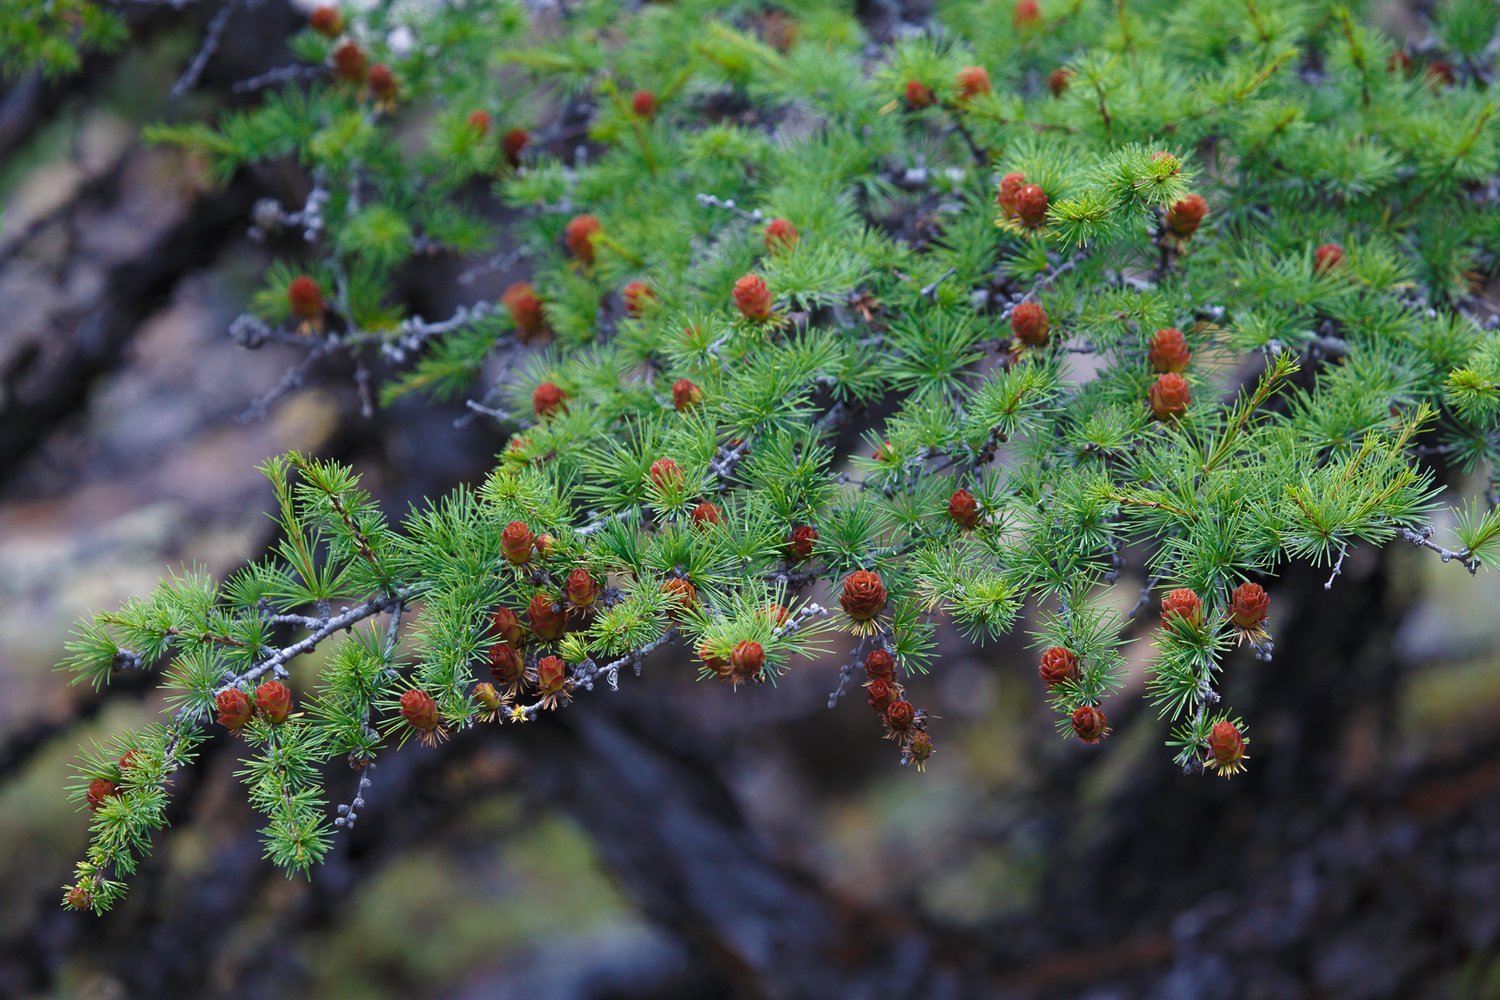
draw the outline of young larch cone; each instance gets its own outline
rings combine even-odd
[[[858,570],[849,574],[843,581],[840,602],[842,608],[849,617],[857,622],[867,622],[879,615],[887,603],[887,592],[878,571]]]
[[[926,762],[935,751],[930,735],[924,731],[919,731],[912,734],[905,750],[919,772],[924,771]]]
[[[1070,80],[1073,74],[1071,70],[1065,67],[1058,67],[1049,74],[1047,80],[1048,89],[1054,98],[1061,97],[1067,90],[1070,84]]]
[[[531,282],[519,281],[508,286],[500,298],[501,303],[507,307],[516,330],[518,339],[523,343],[530,343],[547,336],[548,329],[542,301]]]
[[[903,700],[896,700],[886,706],[884,714],[884,721],[893,735],[903,733],[910,729],[915,720],[915,708],[910,702]]]
[[[978,524],[980,517],[979,507],[974,497],[966,489],[959,489],[951,495],[947,509],[950,517],[963,528],[971,529]]]
[[[1205,199],[1196,194],[1191,194],[1171,204],[1166,213],[1166,226],[1175,235],[1183,239],[1190,237],[1197,231],[1208,212],[1209,207]]]
[[[690,408],[702,401],[703,395],[701,388],[687,378],[680,378],[672,385],[671,390],[674,409],[678,411],[682,411]]]
[[[888,706],[898,698],[898,692],[894,684],[878,677],[866,686],[868,702],[872,710],[883,716]]]
[[[912,109],[921,109],[931,106],[935,100],[934,91],[926,84],[917,80],[909,80],[905,85],[904,92],[906,103]]]
[[[273,680],[261,684],[256,690],[255,696],[256,708],[267,722],[273,725],[278,725],[284,722],[290,714],[292,703],[291,691],[279,681]]]
[[[1269,596],[1261,585],[1245,581],[1230,594],[1229,616],[1233,624],[1246,631],[1258,631],[1268,616],[1269,606]]]
[[[983,67],[975,66],[968,66],[960,70],[956,78],[959,100],[968,100],[983,94],[988,94],[993,91],[989,74]]]
[[[220,692],[216,697],[216,706],[219,724],[234,732],[238,732],[251,721],[255,709],[247,693],[237,688],[231,688]]]
[[[566,626],[566,612],[555,608],[556,600],[553,596],[537,592],[530,601],[527,611],[533,633],[544,641],[554,641],[561,636]]]
[[[559,656],[549,655],[538,661],[536,670],[538,689],[545,701],[555,704],[557,699],[566,693],[568,681],[567,676],[567,665]]]
[[[1159,329],[1153,336],[1148,351],[1148,360],[1154,370],[1159,373],[1180,373],[1186,370],[1191,360],[1191,352],[1188,348],[1184,336],[1180,330],[1174,327]]]
[[[367,85],[371,93],[378,101],[387,102],[394,100],[397,90],[397,83],[392,70],[389,66],[383,63],[378,63],[370,67],[367,76]]]
[[[660,490],[681,489],[685,486],[685,478],[680,466],[672,458],[661,458],[652,463],[648,471],[649,478]]]
[[[1024,301],[1013,307],[1010,318],[1011,328],[1016,339],[1027,346],[1038,347],[1045,345],[1049,338],[1050,321],[1045,309],[1036,301]]]
[[[530,140],[530,135],[525,129],[517,127],[507,130],[503,135],[501,141],[501,150],[508,163],[514,168],[519,166],[522,152]]]
[[[891,653],[884,649],[877,648],[867,655],[864,666],[865,672],[870,681],[880,680],[892,685],[896,684],[895,671],[895,660]]]
[[[476,109],[468,116],[467,121],[471,129],[482,138],[489,133],[492,123],[491,117],[488,112],[482,109]]]
[[[335,75],[347,83],[356,84],[364,84],[368,67],[368,58],[359,45],[352,41],[347,41],[333,51],[332,60]]]
[[[764,242],[768,251],[788,250],[795,246],[799,239],[799,234],[793,223],[784,218],[774,218],[767,224],[764,235]]]
[[[309,16],[309,26],[317,33],[329,39],[338,37],[343,32],[343,19],[337,8],[332,6],[322,6],[313,10]]]
[[[565,403],[567,395],[559,386],[552,382],[544,382],[537,386],[533,393],[532,398],[534,413],[538,418],[544,418],[566,408]]]
[[[102,778],[95,778],[90,783],[87,789],[85,799],[87,807],[91,812],[97,811],[109,798],[116,796],[120,793],[119,787],[115,782]]]
[[[795,561],[804,561],[811,557],[816,542],[819,536],[817,530],[809,525],[799,525],[793,529],[788,544],[788,552]]]
[[[501,606],[494,611],[491,618],[491,630],[506,641],[518,646],[523,643],[526,631],[517,614],[509,608]]]
[[[1016,196],[1020,189],[1027,184],[1025,174],[1018,172],[1009,172],[1000,181],[996,200],[1006,218],[1014,218],[1016,214]]]
[[[731,666],[728,658],[717,656],[713,654],[711,649],[707,644],[703,644],[698,647],[697,653],[705,668],[711,671],[721,680],[730,680],[732,676]]]
[[[1317,247],[1314,253],[1314,273],[1323,274],[1333,269],[1343,262],[1344,250],[1340,244],[1334,243],[1327,243]]]
[[[1246,740],[1238,728],[1231,722],[1224,720],[1215,724],[1212,728],[1207,742],[1210,755],[1207,765],[1224,777],[1229,777],[1244,770],[1244,765]]]
[[[1157,419],[1167,420],[1182,415],[1191,401],[1190,385],[1184,377],[1175,373],[1160,374],[1148,391],[1149,406]]]
[[[645,312],[656,299],[655,293],[647,282],[640,280],[633,280],[625,285],[622,291],[622,295],[627,314],[631,317],[638,318]]]
[[[503,689],[513,689],[521,683],[525,676],[524,661],[519,651],[510,643],[501,641],[491,644],[487,653],[490,673],[495,682]]]
[[[763,646],[758,642],[746,640],[738,643],[731,652],[730,661],[733,680],[736,685],[749,681],[760,680],[765,664],[765,656]]]
[[[670,578],[663,582],[660,590],[679,608],[686,608],[694,606],[697,602],[697,589],[689,580],[678,578]]]
[[[440,726],[440,717],[435,700],[426,692],[418,689],[410,689],[400,697],[400,714],[407,724],[421,733],[429,733]]]
[[[532,555],[535,536],[526,524],[520,521],[511,521],[501,533],[501,548],[504,558],[513,565],[520,565],[529,561]]]
[[[1018,29],[1032,27],[1039,23],[1041,19],[1041,12],[1037,0],[1019,0],[1014,10],[1013,17],[1013,26]]]
[[[581,214],[574,217],[567,223],[564,233],[564,243],[569,252],[576,258],[584,263],[592,263],[595,259],[594,237],[602,228],[599,219],[591,214]]]
[[[1107,719],[1104,712],[1094,705],[1083,705],[1076,709],[1071,717],[1071,724],[1074,734],[1082,741],[1089,744],[1096,744],[1108,734]]]
[[[1163,598],[1161,606],[1161,621],[1164,626],[1170,626],[1177,619],[1195,627],[1202,623],[1204,611],[1201,598],[1191,589],[1174,589]]]
[[[717,525],[722,522],[722,511],[718,505],[705,501],[698,504],[692,511],[691,516],[695,525],[706,527]]]
[[[1049,204],[1048,196],[1042,187],[1035,184],[1024,184],[1015,193],[1015,214],[1022,224],[1031,228],[1037,228],[1045,222]]]
[[[755,274],[747,274],[738,279],[733,288],[733,300],[738,310],[748,319],[755,321],[763,321],[769,319],[772,313],[772,296],[764,279]]]
[[[303,275],[296,278],[288,285],[287,298],[291,314],[306,327],[315,328],[319,325],[325,309],[325,304],[319,283],[310,276]]]
[[[565,582],[564,595],[571,604],[579,608],[590,608],[597,600],[602,590],[597,579],[584,568],[580,567],[572,570]]]
[[[632,109],[636,116],[649,119],[654,116],[657,108],[657,98],[651,90],[641,89],[634,92],[631,102]]]
[[[504,705],[505,699],[493,683],[481,682],[475,685],[472,692],[474,699],[485,711],[484,718],[488,721],[493,721],[497,719],[500,708]]]
[[[1040,657],[1039,674],[1042,680],[1050,687],[1078,677],[1079,671],[1077,657],[1072,651],[1064,647],[1051,647],[1044,651]]]

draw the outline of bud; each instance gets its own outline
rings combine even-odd
[[[554,641],[562,635],[566,625],[566,612],[554,608],[556,601],[554,597],[543,593],[536,593],[530,601],[527,611],[533,633],[544,641]]]
[[[693,607],[697,602],[697,591],[695,586],[688,580],[680,578],[670,578],[663,582],[660,590],[679,608]]]
[[[627,313],[630,317],[639,317],[656,299],[656,295],[649,285],[643,280],[633,280],[625,285],[622,291],[622,295]]]
[[[81,911],[91,908],[93,903],[93,894],[83,883],[79,883],[68,890],[65,899],[67,906],[76,911]]]
[[[799,234],[793,223],[783,218],[775,218],[768,223],[765,230],[764,239],[765,245],[768,251],[789,250],[796,245],[799,239]]]
[[[496,642],[491,645],[487,654],[491,676],[499,684],[507,687],[515,685],[523,679],[525,673],[524,662],[518,650],[508,642]]]
[[[864,666],[865,672],[870,681],[880,680],[892,685],[895,685],[895,660],[891,653],[882,648],[877,648],[867,655]]]
[[[567,664],[559,657],[552,654],[541,659],[537,665],[537,682],[540,693],[545,697],[558,695],[565,690],[567,683]]]
[[[1027,183],[1025,175],[1019,172],[1012,172],[1005,174],[1000,183],[996,200],[1006,218],[1014,218],[1016,214],[1016,196],[1019,190]]]
[[[1208,765],[1227,778],[1244,770],[1242,762],[1245,757],[1245,739],[1239,729],[1231,722],[1223,720],[1213,726],[1208,739],[1208,746],[1211,756]]]
[[[1015,193],[1015,213],[1020,222],[1027,227],[1035,228],[1041,226],[1045,221],[1049,204],[1047,193],[1038,185],[1034,184],[1024,184]]]
[[[410,689],[400,697],[400,714],[408,725],[422,733],[429,733],[436,729],[440,723],[438,708],[433,698],[424,691],[417,689]]]
[[[590,214],[581,214],[574,217],[567,223],[564,233],[564,243],[568,251],[576,258],[584,263],[591,263],[595,260],[594,236],[602,230],[598,218]]]
[[[566,580],[564,593],[569,602],[579,608],[590,608],[599,597],[601,590],[599,582],[585,569],[580,567],[572,570]]]
[[[86,799],[87,808],[92,812],[97,811],[108,798],[116,796],[120,794],[119,786],[114,782],[103,778],[96,778],[91,781],[86,792]]]
[[[948,503],[948,512],[950,517],[962,527],[966,529],[971,529],[979,523],[980,513],[977,503],[972,495],[966,489],[959,489],[952,494]]]
[[[840,605],[849,617],[857,621],[867,621],[877,616],[883,609],[887,600],[887,593],[880,576],[876,571],[859,570],[851,573],[843,581]]]
[[[1071,70],[1065,67],[1058,67],[1051,72],[1047,79],[1047,87],[1054,98],[1061,97],[1066,91],[1070,84],[1070,79],[1073,74]]]
[[[765,665],[764,649],[760,643],[748,640],[738,643],[732,650],[730,660],[732,671],[737,682],[758,679]]]
[[[966,101],[982,94],[988,94],[992,92],[992,87],[989,75],[984,68],[977,66],[968,66],[959,71],[956,80],[959,99]]]
[[[1070,650],[1063,647],[1051,647],[1043,652],[1040,659],[1039,674],[1042,680],[1050,687],[1068,680],[1076,679],[1079,673],[1077,656]]]
[[[503,703],[503,699],[496,687],[492,684],[487,682],[481,682],[476,684],[473,690],[473,698],[485,709],[491,713],[497,712]]]
[[[1203,603],[1197,594],[1189,589],[1177,589],[1170,592],[1163,598],[1161,606],[1161,618],[1163,626],[1170,626],[1176,618],[1196,628],[1203,620]]]
[[[1013,26],[1018,29],[1034,26],[1041,20],[1041,14],[1037,0],[1019,0],[1015,8],[1013,16]]]
[[[788,544],[788,552],[795,561],[804,561],[811,557],[816,542],[819,536],[817,530],[809,525],[799,525],[793,529]]]
[[[1269,596],[1260,585],[1246,581],[1235,589],[1230,596],[1230,619],[1235,625],[1247,630],[1257,630],[1267,618],[1269,607]]]
[[[364,83],[366,77],[368,62],[364,51],[354,41],[347,41],[333,51],[332,62],[335,75],[347,83],[358,85]]]
[[[1171,204],[1166,214],[1166,226],[1173,234],[1184,239],[1190,237],[1197,231],[1208,212],[1208,204],[1200,195],[1191,194]]]
[[[505,559],[513,565],[525,564],[531,557],[535,538],[533,533],[525,523],[518,521],[511,521],[502,532],[500,541],[502,553]]]
[[[548,332],[542,301],[531,282],[521,281],[509,285],[500,298],[501,303],[507,307],[516,330],[518,339],[523,343],[529,343],[546,336]]]
[[[467,120],[469,127],[481,137],[487,136],[492,124],[490,115],[484,109],[477,109],[470,113]]]
[[[883,679],[877,679],[870,682],[867,686],[868,703],[873,711],[883,715],[890,704],[897,699],[897,695],[894,684]]]
[[[291,711],[292,699],[290,690],[280,681],[272,680],[262,684],[256,689],[255,696],[256,707],[266,721],[273,725],[278,725],[285,721]]]
[[[325,306],[319,283],[310,276],[302,275],[293,280],[288,286],[287,299],[292,314],[295,318],[307,322],[316,321],[322,317]]]
[[[906,750],[919,771],[924,771],[926,762],[934,752],[930,735],[924,731],[918,731],[912,735]]]
[[[309,16],[309,25],[313,31],[329,39],[336,38],[342,33],[344,24],[342,16],[336,7],[330,6],[322,6],[313,10]]]
[[[645,89],[639,89],[632,95],[631,106],[635,115],[641,118],[649,118],[653,117],[657,108],[657,99],[652,91]]]
[[[551,381],[542,383],[534,390],[532,398],[534,413],[538,418],[545,418],[559,411],[565,411],[567,395],[561,388]]]
[[[1184,336],[1180,330],[1174,327],[1169,327],[1157,331],[1153,336],[1148,353],[1148,359],[1153,369],[1160,373],[1179,373],[1186,370],[1191,360],[1191,353],[1186,344]]]
[[[735,284],[733,291],[733,299],[736,306],[748,320],[763,321],[769,318],[772,312],[772,296],[766,283],[759,275],[748,274],[741,277]]]
[[[1106,715],[1099,708],[1089,705],[1083,705],[1076,709],[1071,718],[1071,726],[1076,736],[1085,743],[1096,744],[1109,733]]]
[[[673,489],[682,490],[685,485],[685,477],[679,465],[672,458],[660,458],[651,464],[648,471],[649,477],[654,484],[662,491],[668,491]]]
[[[372,95],[381,101],[389,101],[395,98],[397,88],[396,81],[392,71],[389,66],[383,63],[378,63],[370,67],[367,78],[367,84]]]
[[[1011,327],[1016,339],[1027,346],[1038,347],[1045,345],[1049,338],[1050,321],[1045,309],[1036,301],[1023,301],[1013,308],[1010,318]]]
[[[903,700],[897,700],[887,705],[884,714],[885,721],[892,731],[903,732],[910,728],[915,718],[915,708],[910,702]]]
[[[548,555],[556,541],[550,533],[543,532],[538,534],[534,544],[538,553],[544,557]]]
[[[516,613],[510,609],[502,606],[497,608],[493,613],[491,619],[491,626],[493,631],[506,641],[518,646],[524,641],[525,629]]]
[[[518,127],[507,130],[501,138],[501,149],[508,163],[513,167],[519,167],[521,154],[530,141],[529,133],[524,129]]]
[[[1190,386],[1184,377],[1175,373],[1166,373],[1158,376],[1148,392],[1148,401],[1153,414],[1159,419],[1169,419],[1177,417],[1184,413],[1191,400]]]
[[[693,509],[691,517],[695,524],[701,527],[715,526],[722,523],[722,511],[718,506],[710,502],[703,501]]]
[[[1340,265],[1344,257],[1344,249],[1339,243],[1329,243],[1318,246],[1314,253],[1314,274],[1323,274]]]
[[[904,89],[905,99],[908,107],[914,110],[919,110],[931,106],[935,100],[935,95],[931,88],[926,84],[916,80],[909,80],[906,84]]]
[[[674,383],[671,390],[674,409],[681,411],[691,408],[701,402],[703,394],[699,386],[684,377]]]

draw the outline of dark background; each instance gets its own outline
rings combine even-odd
[[[294,446],[351,461],[390,511],[483,475],[504,437],[448,408],[406,404],[363,419],[347,369],[332,361],[258,420],[237,419],[301,357],[286,345],[243,351],[225,333],[275,250],[245,238],[253,199],[294,189],[296,178],[261,169],[209,190],[192,158],[140,142],[141,124],[233,102],[230,83],[290,60],[280,43],[300,18],[268,0],[237,20],[185,111],[165,98],[211,12],[136,11],[134,45],[62,82],[23,78],[0,95],[0,196],[6,207],[0,261],[0,990],[2,997],[1152,997],[1351,998],[1500,996],[1500,586],[1418,550],[1355,550],[1331,591],[1324,572],[1294,569],[1271,587],[1277,658],[1267,665],[1237,651],[1226,665],[1226,698],[1251,721],[1250,773],[1229,781],[1177,773],[1138,688],[1150,640],[1132,645],[1133,687],[1108,707],[1117,733],[1098,748],[1056,738],[1029,652],[1015,642],[972,648],[951,638],[936,671],[911,685],[935,714],[937,752],[926,775],[902,769],[857,696],[826,710],[838,660],[799,667],[774,691],[694,684],[690,664],[661,655],[617,694],[599,691],[534,726],[482,727],[430,752],[413,746],[376,766],[367,810],[311,881],[289,881],[260,859],[254,819],[233,778],[236,746],[217,739],[176,787],[173,822],[126,902],[101,920],[58,908],[87,826],[62,789],[77,745],[150,719],[160,706],[153,691],[125,685],[98,696],[52,671],[72,620],[153,586],[162,570],[193,562],[224,575],[270,542],[269,493],[253,465]],[[399,294],[429,317],[499,290],[510,275],[465,288],[452,281],[463,261],[413,266]],[[889,30],[895,7],[870,3],[863,13],[873,33]],[[1128,609],[1142,581],[1127,573],[1113,597]]]

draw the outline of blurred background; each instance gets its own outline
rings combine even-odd
[[[902,768],[857,694],[827,710],[839,659],[803,665],[771,691],[696,684],[690,664],[661,655],[616,695],[600,691],[533,727],[483,727],[430,751],[413,746],[378,763],[365,812],[311,881],[289,881],[260,858],[254,816],[237,789],[235,746],[219,738],[177,786],[172,820],[127,901],[102,919],[61,910],[58,898],[85,841],[86,816],[67,803],[63,783],[78,744],[148,720],[161,706],[146,686],[71,689],[54,669],[73,620],[152,587],[163,570],[196,563],[222,576],[271,542],[270,493],[253,466],[290,447],[350,461],[393,517],[421,498],[482,477],[504,437],[451,409],[411,403],[362,417],[350,373],[331,360],[258,418],[241,416],[303,358],[283,344],[243,350],[226,333],[275,250],[246,237],[250,206],[293,180],[253,171],[212,190],[191,158],[141,143],[141,125],[236,103],[231,84],[291,60],[282,42],[303,16],[277,0],[242,13],[184,108],[166,97],[218,4],[134,12],[135,42],[62,81],[22,76],[0,93],[0,687],[0,997],[634,998],[701,997],[1469,998],[1500,995],[1500,578],[1470,575],[1417,549],[1355,550],[1330,591],[1323,573],[1294,569],[1271,587],[1276,660],[1230,656],[1225,695],[1251,721],[1250,773],[1229,781],[1175,772],[1161,743],[1167,733],[1137,697],[1149,640],[1133,644],[1137,682],[1109,708],[1116,735],[1098,748],[1056,738],[1031,653],[1018,642],[972,648],[950,636],[938,670],[911,685],[934,712],[937,753],[924,775]],[[457,287],[461,261],[413,267],[400,294],[429,317],[503,289],[511,274]],[[875,37],[915,15],[898,4],[867,3],[861,12]],[[1143,582],[1127,573],[1113,597],[1128,610]],[[318,670],[315,656],[294,672],[303,683]]]

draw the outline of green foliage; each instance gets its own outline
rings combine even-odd
[[[1492,6],[1454,0],[1436,20],[1455,83],[1396,59],[1393,44],[1326,0],[1228,6],[1213,0],[1078,4],[1015,28],[1009,0],[951,0],[937,5],[943,29],[887,46],[870,65],[866,38],[846,3],[797,3],[790,40],[753,5],[688,1],[625,14],[612,2],[572,4],[561,31],[534,32],[518,3],[357,14],[358,35],[399,81],[395,101],[376,102],[363,86],[324,77],[208,123],[171,123],[152,136],[203,153],[218,177],[272,158],[297,163],[326,198],[303,260],[271,267],[253,307],[263,323],[324,350],[377,350],[400,369],[381,394],[469,400],[511,434],[490,477],[386,521],[351,470],[296,454],[268,462],[280,536],[267,557],[221,584],[191,572],[78,627],[65,666],[97,687],[122,668],[163,670],[169,721],[128,740],[149,764],[93,812],[94,843],[77,875],[92,907],[106,909],[162,819],[163,780],[205,735],[218,695],[288,674],[298,654],[330,646],[301,687],[302,710],[283,723],[250,722],[243,779],[265,819],[266,855],[289,872],[306,872],[330,847],[324,763],[366,764],[393,743],[551,711],[674,643],[697,655],[703,677],[766,684],[839,648],[841,692],[875,649],[895,656],[900,697],[918,698],[944,621],[977,643],[1025,628],[1037,648],[1070,650],[1079,670],[1048,689],[1063,734],[1074,714],[1119,696],[1135,618],[1155,590],[1192,589],[1204,614],[1158,627],[1146,686],[1178,765],[1202,769],[1216,724],[1243,725],[1217,693],[1245,644],[1269,656],[1268,626],[1235,621],[1234,588],[1300,561],[1337,569],[1351,546],[1407,540],[1473,569],[1500,565],[1496,507],[1445,495],[1443,467],[1495,475],[1500,420],[1500,336],[1479,324],[1475,291],[1500,254],[1492,203],[1500,130],[1479,63],[1495,31]],[[421,254],[495,253],[498,239],[476,208],[487,189],[541,306],[531,315],[511,296],[429,323],[395,301],[396,273]],[[996,182],[1016,171],[1042,190],[1047,210],[1033,220],[996,204]],[[886,715],[903,763],[924,763],[931,720]],[[286,292],[300,273],[319,282],[327,310],[297,333]],[[753,273],[767,282],[775,312],[765,320],[736,307],[736,282]],[[551,109],[569,102],[587,117],[584,133],[550,134]],[[520,668],[507,667],[500,608],[520,616]],[[108,775],[121,747],[84,755],[79,786]],[[1438,506],[1456,509],[1455,549],[1428,541]],[[305,32],[294,41],[301,58],[321,62],[334,43]],[[1140,603],[1115,582],[1134,563],[1150,578]],[[971,65],[987,69],[992,90],[965,94],[957,75]],[[601,226],[582,249],[564,234],[585,211]],[[1156,334],[1181,330],[1183,358],[1163,360]],[[1201,225],[1182,223],[1181,204],[1195,194],[1209,206]],[[1022,305],[1045,309],[1047,332],[1024,334]],[[411,691],[432,697],[437,719],[406,713]],[[766,240],[772,217],[795,224],[796,241]],[[502,142],[513,127],[533,136],[518,158]],[[421,44],[388,48],[397,26]]]
[[[34,68],[50,78],[78,71],[87,50],[109,51],[118,47],[126,40],[127,32],[122,17],[87,0],[3,0],[0,4],[0,79],[11,80]]]

